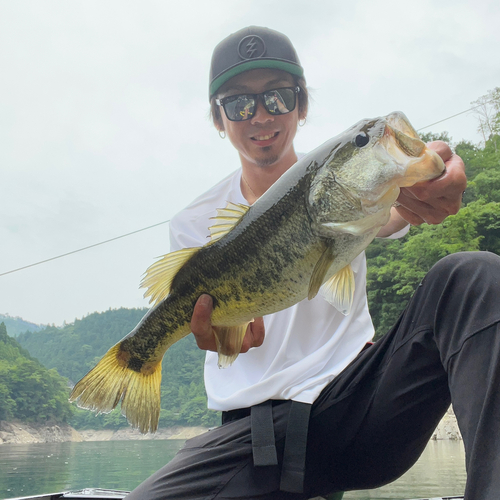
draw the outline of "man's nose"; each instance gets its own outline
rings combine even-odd
[[[267,111],[262,102],[260,98],[257,101],[256,109],[252,118],[251,117],[251,122],[252,124],[263,123],[270,121],[274,121],[274,117]]]

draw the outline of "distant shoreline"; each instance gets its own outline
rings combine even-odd
[[[161,440],[180,439],[184,440],[193,438],[209,430],[208,428],[199,426],[189,427],[177,426],[170,428],[160,428],[155,434],[141,434],[137,429],[133,429],[129,427],[116,430],[82,430],[78,431],[84,441],[107,441],[130,440]]]
[[[78,431],[66,424],[28,424],[16,421],[10,422],[4,421],[0,421],[0,445],[5,444],[31,444],[42,443],[65,442],[103,441],[126,440],[158,440],[179,439],[186,440],[206,432],[208,428],[199,426],[195,427],[186,427],[178,426],[170,428],[161,428],[154,434],[149,434],[143,435],[137,429],[127,428],[115,430],[82,430]]]
[[[60,442],[108,441],[139,440],[149,440],[190,439],[207,431],[207,427],[195,426],[189,427],[179,426],[168,428],[161,428],[154,434],[142,434],[136,429],[129,427],[116,430],[82,430],[78,431],[66,424],[52,424],[47,425],[0,421],[0,444],[26,444]],[[431,440],[462,440],[461,434],[451,406],[434,432]]]

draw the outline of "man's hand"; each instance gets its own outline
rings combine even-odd
[[[427,144],[428,148],[436,151],[445,163],[446,171],[438,178],[419,183],[409,188],[402,188],[398,200],[397,213],[411,225],[419,225],[425,222],[429,224],[439,224],[448,216],[457,213],[461,206],[462,196],[467,184],[464,164],[461,158],[452,152],[449,146],[444,141],[435,141]]]
[[[191,330],[195,337],[198,347],[203,350],[217,351],[216,343],[213,331],[218,328],[211,325],[211,316],[213,308],[212,298],[209,295],[205,294],[200,296],[195,306],[191,322]],[[264,340],[265,334],[264,322],[262,317],[255,319],[247,328],[240,353],[246,353],[250,348],[261,346]]]

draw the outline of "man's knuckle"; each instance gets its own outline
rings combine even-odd
[[[440,224],[447,216],[446,212],[445,214],[439,213],[432,213],[434,214],[430,214],[426,219],[427,224],[435,225]]]
[[[419,191],[418,195],[418,199],[422,202],[427,202],[433,199],[433,195],[428,190],[424,189],[423,189]]]

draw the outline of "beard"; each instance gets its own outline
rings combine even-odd
[[[255,161],[259,167],[265,168],[277,162],[279,158],[279,155],[275,154],[271,154],[269,155],[264,157],[258,158],[255,159]],[[270,152],[272,147],[268,146],[261,149],[265,153]]]

